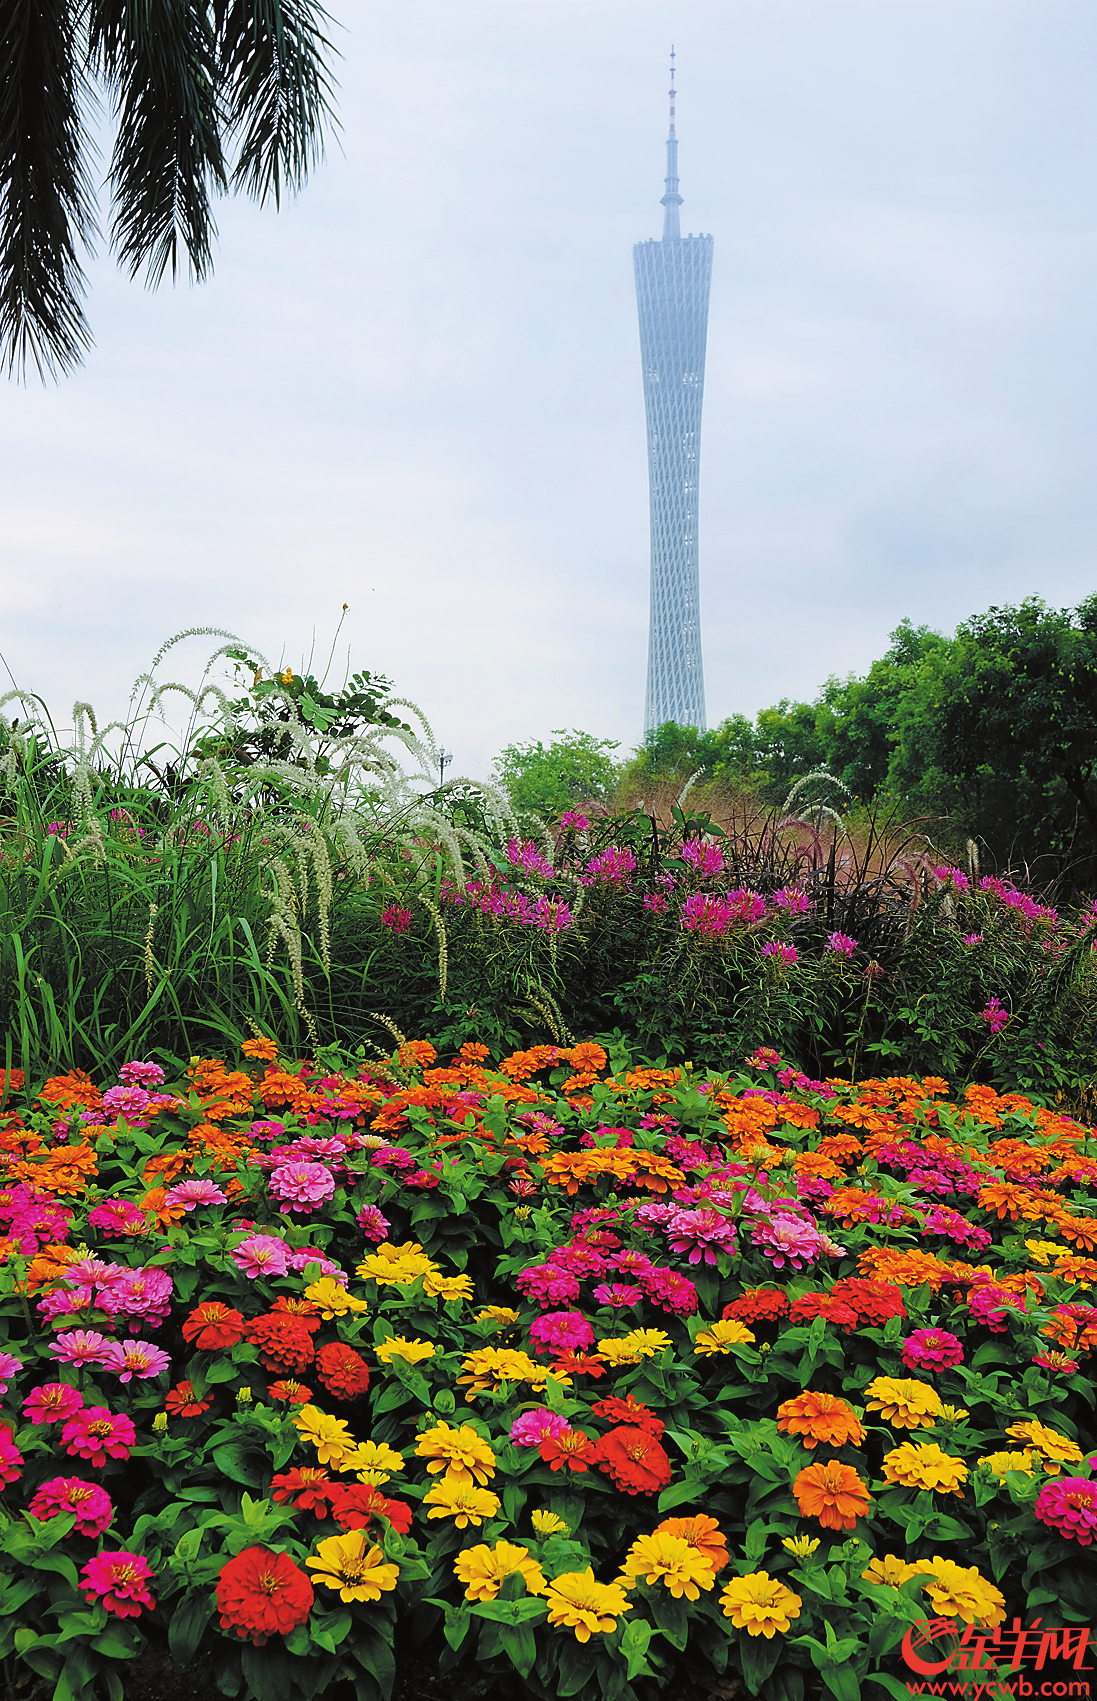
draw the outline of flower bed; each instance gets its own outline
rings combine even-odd
[[[1097,1345],[1097,1151],[1085,1127],[1021,1098],[975,1085],[957,1103],[943,1080],[810,1081],[764,1050],[731,1076],[629,1066],[610,1076],[601,1046],[537,1047],[494,1063],[474,1044],[442,1068],[429,1044],[405,1043],[390,1063],[322,1072],[257,1039],[236,1066],[195,1058],[179,1083],[135,1061],[106,1089],[75,1072],[29,1095],[13,1074],[0,1107],[3,1382],[0,1653],[57,1701],[124,1694],[127,1664],[152,1642],[180,1664],[211,1657],[220,1693],[271,1701],[390,1696],[398,1663],[428,1662],[457,1694],[470,1671],[543,1698],[709,1693],[723,1675],[768,1701],[906,1692],[898,1651],[913,1624],[990,1642],[1007,1617],[1083,1626],[1092,1610],[1079,1563],[1097,1532],[1092,1388],[1081,1366]]]

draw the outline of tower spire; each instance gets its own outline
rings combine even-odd
[[[674,84],[675,72],[675,50],[673,44],[670,51],[669,130],[666,144],[667,152],[667,166],[665,182],[665,193],[661,200],[664,210],[663,241],[680,239],[679,213],[678,209],[682,203],[682,198],[678,192],[677,140],[675,126],[676,89]]]

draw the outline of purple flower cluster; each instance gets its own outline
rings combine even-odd
[[[545,857],[532,839],[520,841],[513,838],[507,842],[507,854],[510,864],[527,875],[534,875],[544,878],[551,878],[555,872],[551,864]]]
[[[594,885],[627,887],[637,866],[635,855],[628,846],[621,847],[611,846],[591,859],[580,876],[582,884],[589,887]]]

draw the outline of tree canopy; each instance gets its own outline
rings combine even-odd
[[[5,0],[0,9],[0,360],[22,376],[29,361],[42,373],[73,370],[92,340],[82,306],[85,284],[80,257],[93,249],[100,225],[91,174],[96,152],[92,133],[96,94],[101,93],[117,125],[107,179],[113,208],[109,244],[132,278],[145,267],[152,285],[184,260],[197,280],[212,269],[212,196],[240,190],[262,204],[302,185],[322,152],[325,124],[333,119],[327,15],[314,0]]]
[[[552,821],[578,802],[601,800],[613,790],[621,771],[612,754],[619,744],[582,731],[555,729],[547,746],[540,741],[508,744],[494,761],[494,776],[500,788],[508,793],[516,809]]]

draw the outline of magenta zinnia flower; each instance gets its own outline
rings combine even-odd
[[[691,1265],[703,1261],[709,1265],[716,1265],[718,1252],[734,1253],[736,1249],[734,1224],[715,1210],[676,1211],[666,1227],[671,1250],[679,1253],[688,1252]]]
[[[104,1353],[101,1362],[105,1368],[117,1374],[122,1382],[128,1382],[134,1378],[147,1379],[160,1375],[170,1369],[171,1360],[168,1354],[151,1343],[139,1340],[130,1340],[113,1343]]]
[[[62,1383],[45,1384],[31,1392],[22,1403],[23,1414],[35,1425],[66,1421],[83,1408],[83,1397],[73,1386]]]
[[[118,1072],[120,1082],[127,1086],[139,1086],[146,1089],[161,1086],[165,1079],[164,1070],[154,1062],[132,1060],[122,1065]]]
[[[515,1280],[516,1285],[527,1298],[536,1301],[544,1311],[555,1305],[567,1304],[578,1297],[581,1285],[574,1275],[552,1263],[541,1265],[529,1266],[518,1274]]]
[[[527,1448],[538,1447],[543,1439],[555,1436],[570,1428],[568,1421],[563,1415],[541,1407],[533,1411],[521,1414],[512,1424],[509,1439],[516,1446]]]
[[[601,1283],[594,1290],[594,1297],[601,1305],[624,1309],[636,1306],[644,1296],[642,1290],[639,1286],[617,1283],[611,1284]]]
[[[936,1372],[963,1362],[964,1356],[963,1348],[959,1338],[945,1330],[933,1328],[926,1328],[915,1331],[904,1340],[901,1355],[905,1365],[910,1368]]]
[[[389,1221],[375,1205],[365,1205],[357,1215],[356,1221],[366,1239],[377,1242],[385,1239],[391,1226]]]
[[[550,1354],[556,1356],[570,1351],[583,1352],[594,1343],[594,1331],[592,1325],[580,1312],[566,1311],[545,1312],[530,1324],[530,1336],[538,1355]]]
[[[12,1431],[7,1425],[0,1425],[0,1484],[15,1482],[21,1476],[24,1463],[23,1455],[15,1444]]]
[[[89,1215],[89,1225],[98,1230],[108,1238],[122,1237],[142,1232],[146,1225],[146,1213],[132,1201],[120,1199],[106,1200],[93,1208]]]
[[[22,1367],[22,1361],[14,1355],[0,1352],[0,1394],[5,1393],[10,1382]]]
[[[686,1316],[695,1314],[699,1307],[698,1294],[694,1283],[676,1271],[661,1267],[654,1267],[638,1274],[638,1282],[646,1296],[656,1308],[673,1315]]]
[[[107,1407],[93,1407],[84,1409],[66,1423],[62,1431],[61,1441],[69,1455],[86,1459],[97,1468],[104,1465],[108,1456],[117,1459],[126,1459],[136,1439],[134,1424],[125,1414],[112,1415]]]
[[[1097,1482],[1084,1478],[1060,1477],[1044,1486],[1039,1493],[1034,1510],[1037,1518],[1057,1529],[1067,1538],[1076,1540],[1085,1547],[1092,1544],[1097,1527]]]
[[[155,1576],[143,1556],[123,1551],[104,1551],[89,1560],[80,1573],[80,1581],[89,1603],[102,1605],[110,1612],[119,1617],[137,1617],[145,1607],[152,1608],[156,1604],[147,1587]]]
[[[47,1521],[62,1513],[73,1511],[77,1512],[76,1533],[91,1537],[98,1537],[109,1527],[113,1514],[113,1503],[104,1489],[81,1478],[56,1477],[43,1484],[33,1497],[28,1508],[30,1515],[42,1521]]]
[[[279,1238],[258,1234],[250,1237],[230,1252],[230,1256],[236,1265],[250,1278],[284,1275],[288,1267],[286,1246]]]

